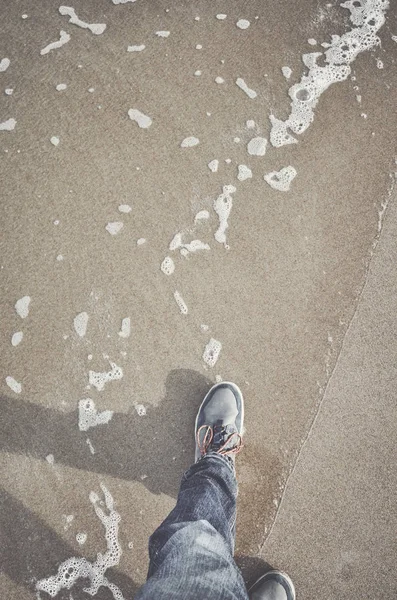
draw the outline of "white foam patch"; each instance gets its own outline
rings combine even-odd
[[[202,241],[197,239],[198,240],[192,240],[191,242],[182,245],[181,253],[186,256],[186,255],[190,253],[194,253],[201,250],[210,250],[210,246]],[[182,252],[183,249],[186,252]]]
[[[112,0],[112,1],[114,5],[125,4],[128,2],[134,2],[137,0]]]
[[[86,442],[89,448],[92,455],[96,454],[95,453],[95,449],[91,442],[92,441],[88,438],[87,437]]]
[[[211,338],[204,350],[203,355],[203,359],[206,364],[211,367],[214,367],[219,357],[222,348],[222,344],[218,341],[213,338]]]
[[[78,532],[76,535],[76,540],[79,544],[80,545],[84,545],[87,539],[87,534],[84,532]]]
[[[22,387],[21,383],[17,382],[12,376],[7,376],[6,378],[6,382],[8,386],[11,390],[17,394],[20,394],[22,389]]]
[[[200,222],[200,221],[209,219],[209,212],[206,210],[200,210],[195,216],[194,221],[195,223]]]
[[[118,208],[119,212],[124,213],[126,214],[131,212],[132,211],[132,207],[130,205],[126,205],[122,204],[124,205],[119,205]]]
[[[350,11],[350,21],[354,27],[341,36],[331,35],[331,43],[322,43],[327,51],[309,53],[302,56],[303,63],[309,71],[301,77],[300,82],[292,86],[289,90],[289,95],[292,101],[290,105],[291,109],[289,117],[284,121],[277,119],[271,114],[270,118],[272,125],[270,140],[273,146],[277,147],[296,142],[289,132],[299,135],[307,130],[314,118],[314,110],[322,93],[332,84],[346,80],[352,71],[350,65],[361,52],[380,45],[380,40],[377,33],[385,22],[385,13],[389,6],[388,0],[348,0],[340,5]],[[318,65],[320,57],[324,66]]]
[[[175,266],[174,262],[172,258],[168,256],[166,256],[162,262],[160,268],[162,272],[166,275],[171,275],[174,271],[175,270]]]
[[[55,461],[54,455],[53,454],[49,454],[45,457],[46,459],[46,460],[50,465],[54,465]]]
[[[253,138],[248,142],[247,147],[247,151],[249,155],[254,156],[264,156],[266,152],[267,146],[267,139],[258,136]]]
[[[8,58],[3,58],[0,62],[0,72],[4,72],[7,70],[10,65],[10,59]]]
[[[391,39],[395,42],[397,43],[397,35],[395,36],[393,36],[395,35],[391,36]]]
[[[156,36],[163,38],[168,38],[170,34],[170,31],[160,30],[160,31],[155,32]]]
[[[296,176],[298,174],[293,166],[283,167],[280,171],[274,171],[264,175],[264,179],[273,189],[284,192],[289,191],[291,183]]]
[[[89,586],[82,590],[94,597],[97,593],[100,587],[107,587],[112,593],[114,600],[125,600],[121,590],[105,576],[107,570],[118,565],[121,557],[122,551],[118,538],[120,515],[115,511],[113,498],[105,486],[101,483],[101,487],[105,500],[106,512],[101,508],[99,496],[94,492],[90,493],[89,498],[97,515],[105,529],[105,538],[107,546],[106,552],[102,553],[98,552],[95,562],[91,562],[84,558],[76,557],[71,557],[59,565],[57,574],[38,581],[36,587],[37,592],[45,592],[53,598],[63,589],[70,590],[77,581],[82,578],[89,579]]]
[[[145,129],[149,128],[152,124],[152,119],[147,115],[146,115],[137,109],[129,109],[128,111],[128,115],[131,120],[136,122],[140,128],[144,128]]]
[[[240,29],[244,30],[248,28],[250,25],[250,21],[249,21],[245,19],[239,19],[236,24],[236,26]]]
[[[236,83],[237,86],[243,91],[244,91],[249,98],[253,99],[257,97],[257,94],[253,89],[249,88],[245,81],[241,78],[237,78]]]
[[[237,177],[239,181],[244,181],[250,178],[252,178],[252,172],[250,168],[248,166],[241,164],[242,165],[238,165],[238,173]]]
[[[171,241],[169,247],[170,250],[173,251],[181,247],[182,245],[182,234],[181,232],[177,232]]]
[[[214,202],[213,207],[219,218],[219,226],[217,230],[214,235],[216,241],[226,245],[226,236],[225,232],[228,227],[228,220],[232,207],[232,195],[237,189],[232,185],[223,185],[223,191]]]
[[[100,425],[109,423],[114,413],[113,411],[107,410],[100,412],[97,411],[94,401],[89,398],[85,398],[87,399],[80,400],[78,408],[79,414],[79,418],[78,425],[80,431],[87,431],[91,428]]]
[[[215,78],[215,82],[218,84],[223,84],[225,81],[222,77],[218,76]]]
[[[50,139],[51,144],[55,146],[56,148],[59,145],[60,141],[59,137],[55,136],[52,136]]]
[[[108,233],[112,235],[116,235],[121,231],[123,227],[123,223],[121,222],[109,222],[106,226],[105,228]]]
[[[288,79],[290,78],[292,73],[292,69],[291,68],[287,66],[283,66],[281,70],[282,70],[282,73],[285,78]]]
[[[88,314],[86,312],[82,312],[75,316],[74,321],[74,328],[79,337],[84,337],[86,334],[87,327],[89,318]]]
[[[193,136],[190,136],[183,139],[180,145],[183,148],[193,147],[199,144],[199,139]]]
[[[0,131],[10,131],[14,130],[17,122],[14,118],[10,118],[5,121],[0,123]]]
[[[105,384],[111,381],[122,379],[123,375],[122,368],[117,366],[114,362],[110,362],[111,370],[106,372],[97,372],[90,370],[89,373],[89,384],[94,386],[98,391],[103,391]]]
[[[310,38],[306,41],[308,41],[308,44],[313,46],[317,45],[317,40],[314,39],[314,38]]]
[[[174,298],[177,305],[179,309],[182,314],[188,314],[188,308],[182,296],[179,291],[176,290],[174,293]]]
[[[198,44],[194,47],[198,50],[200,50],[204,47],[200,44]]]
[[[12,88],[6,88],[5,90],[5,94],[9,96],[13,94],[14,89]]]
[[[23,338],[23,332],[21,331],[17,331],[19,332],[15,332],[12,336],[11,342],[14,347],[19,345]]]
[[[147,238],[139,238],[136,243],[139,246],[145,244],[147,240],[145,239]]]
[[[57,49],[61,47],[70,41],[71,37],[68,33],[62,30],[60,32],[60,37],[57,41],[50,43],[40,51],[40,55],[44,55],[48,54],[51,50]]]
[[[222,13],[220,13],[216,15],[216,18],[219,20],[225,20],[227,17],[227,15]]]
[[[144,405],[142,404],[135,404],[134,407],[136,411],[139,416],[145,416],[147,413],[147,411]]]
[[[62,91],[66,89],[67,89],[67,84],[63,83],[59,83],[61,84],[56,85],[56,90],[58,91]]]
[[[25,296],[16,301],[15,308],[18,315],[23,319],[27,317],[29,313],[29,306],[31,301],[31,297],[29,296]]]
[[[382,60],[378,58],[376,61],[377,67],[378,69],[382,69],[384,68],[384,64]]]
[[[208,163],[208,167],[213,173],[218,171],[219,164],[219,160],[215,159]]]
[[[199,76],[201,76],[202,72],[200,70],[196,70],[194,73],[194,75],[198,77]]]
[[[134,45],[128,46],[127,51],[130,52],[141,52],[147,47],[143,44],[139,45]]]
[[[98,35],[102,34],[106,28],[106,24],[90,24],[79,19],[76,13],[74,8],[61,5],[59,8],[59,13],[64,16],[69,16],[69,22],[84,29],[90,30],[93,34]]]
[[[255,121],[251,119],[250,119],[246,121],[246,125],[247,129],[254,129],[256,126]]]
[[[119,336],[123,338],[127,338],[130,336],[131,328],[131,321],[130,317],[127,317],[122,319],[121,329],[118,333]]]

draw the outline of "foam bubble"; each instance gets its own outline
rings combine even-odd
[[[382,69],[384,68],[384,64],[382,60],[378,58],[377,57],[376,64],[378,69]]]
[[[136,122],[140,128],[142,128],[146,129],[150,127],[152,123],[152,119],[137,109],[129,109],[128,111],[128,115],[130,119]]]
[[[218,170],[219,164],[219,160],[215,159],[208,163],[208,168],[213,172],[217,172]]]
[[[119,367],[114,363],[110,361],[111,370],[106,372],[99,372],[89,371],[89,384],[94,386],[98,391],[103,391],[105,384],[111,381],[121,379],[123,376],[123,372],[121,367]]]
[[[95,453],[95,449],[92,444],[90,439],[88,438],[87,437],[86,442],[89,448],[92,455],[96,454]]]
[[[18,394],[20,394],[22,389],[22,387],[21,383],[17,382],[12,376],[7,376],[6,378],[6,382],[9,388],[14,392]]]
[[[232,185],[223,185],[223,191],[214,202],[214,209],[217,214],[219,218],[219,226],[217,230],[214,235],[215,240],[226,245],[226,236],[225,232],[228,227],[228,218],[230,214],[232,207],[232,195],[237,189]]]
[[[46,459],[46,460],[50,465],[54,465],[55,461],[54,456],[53,454],[49,454],[45,457]]]
[[[216,18],[219,20],[225,20],[227,17],[227,15],[222,13],[220,13],[216,15]]]
[[[139,238],[136,242],[137,245],[139,246],[145,244],[147,240],[145,239],[147,238]]]
[[[254,120],[251,119],[246,121],[246,125],[247,129],[254,129],[256,125]]]
[[[237,78],[236,82],[235,82],[238,87],[243,91],[246,93],[249,98],[253,99],[257,97],[257,93],[253,90],[249,88],[245,81],[241,78]]]
[[[179,309],[182,314],[188,314],[188,308],[182,296],[179,291],[176,290],[174,293],[174,298]]]
[[[317,45],[317,41],[313,38],[310,38],[306,41],[308,41],[308,44],[313,46]]]
[[[0,131],[10,131],[14,130],[17,122],[14,118],[10,118],[5,121],[0,123]]]
[[[201,76],[202,73],[201,70],[196,70],[194,73],[195,76]]]
[[[166,256],[162,262],[160,268],[162,272],[166,275],[171,275],[174,271],[175,269],[175,265],[173,260],[170,256]]]
[[[12,89],[14,88],[6,88],[5,90],[5,94],[9,96],[12,95],[14,90]]]
[[[142,404],[135,404],[135,409],[138,415],[141,416],[145,416],[147,412],[145,406]]]
[[[283,66],[281,70],[282,70],[282,73],[285,78],[288,79],[290,78],[292,73],[292,69],[291,68],[287,66]]]
[[[243,30],[247,29],[250,25],[250,21],[249,21],[245,19],[239,19],[236,24],[237,27]]]
[[[204,47],[200,44],[198,44],[194,47],[198,50],[200,50]]]
[[[132,209],[130,205],[122,204],[123,205],[119,205],[118,208],[119,212],[123,213],[127,213],[126,214],[132,211]]]
[[[289,191],[291,183],[296,176],[298,174],[293,166],[283,167],[280,171],[274,171],[264,175],[264,179],[273,189],[284,192]]]
[[[78,532],[76,535],[76,540],[79,544],[80,545],[84,545],[87,539],[87,534],[84,532]]]
[[[118,333],[119,336],[123,338],[127,338],[130,336],[131,326],[131,321],[130,317],[127,317],[122,319],[121,329]]]
[[[252,172],[250,168],[245,165],[241,164],[242,165],[238,165],[238,173],[237,177],[239,181],[244,181],[247,179],[252,178]]]
[[[67,84],[63,83],[61,83],[56,85],[56,90],[58,91],[62,91],[66,89],[67,89]]]
[[[102,34],[106,28],[106,24],[90,24],[79,19],[76,13],[74,8],[65,6],[59,6],[59,13],[64,16],[69,16],[69,22],[84,29],[89,29],[93,34],[98,35]]]
[[[222,348],[222,344],[218,341],[213,338],[211,338],[204,350],[203,355],[203,359],[206,364],[211,367],[214,367],[219,357]]]
[[[86,312],[80,312],[74,319],[74,328],[76,332],[80,337],[84,337],[86,333],[89,316]]]
[[[11,342],[14,347],[18,345],[19,345],[23,338],[23,332],[21,331],[17,331],[19,332],[15,332],[12,336]]]
[[[190,136],[183,139],[180,145],[183,148],[193,147],[199,144],[199,139],[193,136]]]
[[[256,156],[264,156],[266,152],[267,146],[267,139],[266,139],[262,137],[254,137],[248,142],[247,147],[247,151],[249,155]]]
[[[168,38],[170,34],[170,31],[165,31],[163,30],[155,32],[156,36],[163,38]]]
[[[105,228],[108,233],[112,235],[116,235],[120,232],[123,227],[123,223],[121,222],[109,222],[106,226]]]
[[[0,72],[4,72],[7,70],[10,65],[10,59],[8,58],[3,58],[0,62]]]
[[[113,4],[117,5],[122,4],[126,4],[128,2],[134,2],[137,0],[112,0]]]
[[[130,52],[141,52],[147,47],[143,44],[139,45],[134,45],[128,46],[127,51]]]
[[[59,48],[66,44],[66,43],[70,41],[71,37],[68,33],[62,30],[60,32],[60,36],[59,40],[54,42],[50,43],[40,51],[40,55],[45,55],[49,53],[51,50]]]
[[[110,493],[104,485],[100,484],[105,499],[106,513],[99,504],[99,496],[92,491],[89,496],[90,501],[93,505],[96,514],[104,526],[107,548],[105,553],[98,552],[95,561],[91,562],[84,558],[72,557],[60,564],[56,575],[40,580],[36,583],[36,592],[45,592],[54,598],[62,589],[70,590],[77,581],[81,578],[89,579],[89,586],[82,590],[94,597],[101,586],[106,587],[110,590],[115,600],[125,600],[121,590],[105,576],[107,570],[118,565],[122,552],[118,537],[120,516],[114,508],[114,502]]]
[[[51,144],[55,146],[56,148],[59,145],[60,141],[59,137],[55,136],[52,136],[50,139]]]
[[[222,84],[226,81],[221,77],[217,76],[215,79],[215,82],[218,84]]]
[[[97,411],[94,401],[89,398],[78,401],[80,402],[78,407],[79,413],[79,418],[78,425],[80,431],[87,431],[89,428],[97,426],[97,425],[106,424],[110,421],[114,413],[113,411],[107,410],[100,412]]]
[[[27,317],[29,313],[29,306],[31,301],[31,297],[29,296],[25,296],[16,301],[15,308],[18,315],[23,319]]]

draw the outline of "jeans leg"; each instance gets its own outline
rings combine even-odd
[[[135,600],[248,600],[246,588],[241,574],[233,558],[235,533],[237,485],[232,461],[215,453],[210,453],[191,467],[183,476],[176,506],[149,539],[149,549],[150,563],[147,582],[138,593]]]

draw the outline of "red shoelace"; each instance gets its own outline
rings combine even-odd
[[[216,452],[222,455],[234,455],[240,452],[244,445],[242,440],[242,436],[237,431],[230,434],[229,436]],[[214,432],[212,427],[208,425],[202,425],[198,430],[196,436],[197,442],[200,452],[202,456],[206,454],[213,440],[214,436]],[[227,450],[226,447],[234,436],[237,436],[237,441],[235,446]],[[204,440],[200,440],[200,434],[203,429],[206,429],[203,439]]]

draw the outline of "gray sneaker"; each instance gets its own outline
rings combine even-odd
[[[250,600],[295,600],[296,596],[294,586],[289,576],[281,571],[271,570],[260,577],[248,591],[249,597]]]
[[[244,413],[244,405],[242,393],[236,384],[228,382],[222,382],[213,386],[206,395],[198,411],[195,426],[195,433],[196,443],[195,458],[196,462],[210,451],[233,458],[243,447],[242,440]]]

